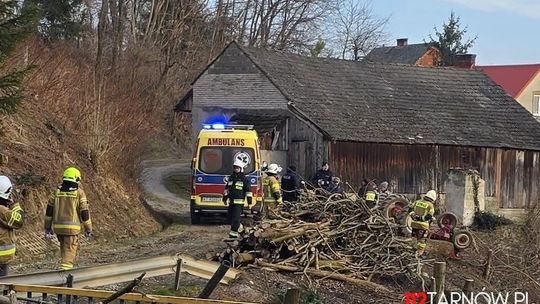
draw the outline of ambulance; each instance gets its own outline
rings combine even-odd
[[[227,212],[227,207],[222,200],[226,181],[233,169],[233,162],[238,158],[245,163],[244,173],[251,181],[253,197],[253,203],[251,207],[244,201],[244,213],[257,214],[262,204],[262,178],[261,169],[266,163],[262,164],[257,133],[252,126],[242,125],[209,124],[204,125],[198,136],[192,162],[192,172],[193,172],[191,201],[190,205],[191,219],[192,225],[201,223],[201,218],[211,214]]]

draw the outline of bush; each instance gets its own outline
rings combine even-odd
[[[493,230],[497,227],[505,225],[509,225],[513,223],[511,220],[499,215],[486,211],[480,211],[475,213],[473,224],[477,229],[484,230]]]
[[[44,176],[34,175],[33,173],[29,172],[30,173],[25,173],[21,175],[17,176],[15,180],[17,185],[25,185],[33,187],[37,187],[43,184],[44,180]]]

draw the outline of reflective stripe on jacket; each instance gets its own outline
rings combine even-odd
[[[366,201],[370,201],[370,202],[378,200],[377,199],[377,195],[375,191],[367,191],[364,196]]]
[[[9,262],[13,257],[16,251],[16,247],[15,242],[16,242],[15,229],[19,229],[22,228],[24,220],[23,215],[23,211],[19,204],[15,203],[10,206],[9,208],[5,206],[0,206],[0,262],[5,263]]]
[[[281,193],[281,188],[280,183],[276,177],[274,176],[266,176],[263,180],[263,186],[264,202],[271,203],[280,203],[282,202]],[[274,195],[275,193],[279,194],[279,199],[276,200],[275,196]]]
[[[419,220],[415,220],[416,215],[417,216],[422,218],[429,214],[433,216],[435,211],[434,208],[433,203],[425,200],[419,200],[414,202],[411,208],[412,210],[410,214],[413,220],[411,223],[412,228],[428,230],[429,228],[429,221],[423,219]]]
[[[224,194],[226,198],[224,199],[232,201],[235,204],[244,204],[247,198],[248,202],[252,200],[251,183],[249,178],[243,174],[232,174],[229,178],[226,184]]]
[[[92,231],[92,225],[89,215],[87,220],[83,222],[81,214],[84,211],[88,212],[88,202],[85,194],[82,189],[75,189],[72,191],[62,191],[58,188],[51,196],[48,203],[48,209],[52,207],[53,211],[51,215],[46,215],[45,222],[45,229],[53,229],[54,233],[61,235],[76,235],[80,233],[81,227],[81,221],[86,231]]]

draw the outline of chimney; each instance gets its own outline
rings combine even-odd
[[[400,47],[407,46],[408,44],[408,38],[399,38],[401,39],[397,39],[397,46]]]
[[[454,56],[454,67],[459,68],[468,69],[472,69],[475,65],[476,54],[459,54]]]

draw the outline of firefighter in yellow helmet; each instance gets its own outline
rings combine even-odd
[[[60,243],[61,259],[60,270],[66,270],[73,268],[77,252],[82,223],[87,238],[92,238],[92,225],[90,217],[87,198],[83,190],[80,188],[81,174],[77,168],[69,167],[64,171],[62,184],[52,193],[47,206],[45,218],[45,237],[50,240],[55,233]]]
[[[412,231],[412,236],[417,239],[417,256],[422,256],[424,252],[427,245],[427,239],[429,231],[429,227],[431,222],[434,218],[434,203],[437,198],[437,193],[433,190],[429,190],[421,200],[416,201],[411,205],[409,214],[412,219],[411,225]]]
[[[263,180],[263,200],[266,210],[267,216],[271,218],[276,217],[276,210],[278,205],[282,203],[282,198],[280,182],[277,175],[282,169],[279,165],[275,164],[270,164],[265,171],[266,175]]]
[[[24,222],[23,211],[19,204],[13,202],[10,198],[13,188],[12,184],[9,178],[5,176],[0,176],[0,276],[4,276],[8,275],[9,269],[8,263],[13,259],[16,251],[15,238],[15,234],[14,230],[22,228],[23,222]]]

